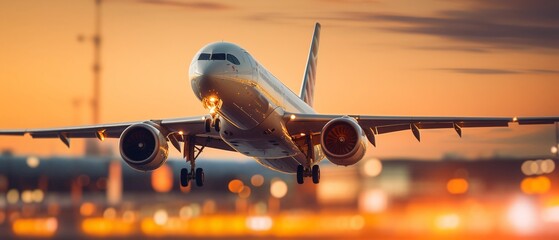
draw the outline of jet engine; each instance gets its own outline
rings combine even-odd
[[[340,118],[332,119],[323,127],[321,137],[321,143],[322,149],[327,158],[334,164],[346,166],[355,164],[362,159],[366,151],[366,139],[364,132],[355,119],[348,117],[342,117]]]
[[[139,123],[130,126],[123,131],[120,138],[120,153],[124,161],[131,167],[137,170],[144,171],[150,171],[158,168],[167,161],[168,153],[168,146],[166,138],[157,125],[153,125],[148,123]]]

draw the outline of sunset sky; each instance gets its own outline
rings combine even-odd
[[[188,66],[194,54],[208,42],[229,41],[240,45],[296,93],[299,89],[310,42],[314,21],[322,24],[315,100],[316,110],[322,113],[378,115],[431,116],[559,116],[559,2],[554,0],[466,0],[462,1],[422,0],[316,0],[258,1],[104,0],[102,10],[102,79],[101,122],[121,122],[207,114],[193,94],[188,81]],[[0,129],[35,128],[91,124],[91,110],[89,103],[92,93],[92,45],[88,38],[93,34],[94,0],[2,0],[0,4]],[[472,157],[500,155],[522,156],[549,155],[549,149],[555,142],[555,126],[548,125],[485,129],[465,129],[461,140],[452,129],[422,131],[422,142],[418,143],[410,132],[401,132],[377,136],[377,147],[368,149],[367,156],[437,158],[449,154]],[[81,142],[76,141],[76,147],[68,151],[59,140],[32,140],[28,137],[0,137],[0,150],[11,149],[17,154],[75,155],[82,151]],[[215,151],[205,156],[241,156]],[[78,41],[79,34],[86,37],[85,41]]]

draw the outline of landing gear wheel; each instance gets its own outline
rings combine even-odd
[[[211,130],[211,119],[209,118],[207,119],[205,119],[205,130],[206,132],[210,132]]]
[[[196,184],[198,187],[202,187],[204,183],[205,177],[205,176],[204,172],[202,168],[197,168],[196,171],[195,176]]]
[[[216,118],[214,122],[214,127],[216,131],[216,132],[220,132],[220,119],[218,118]]]
[[[314,165],[312,168],[312,180],[314,184],[318,184],[320,180],[320,169],[318,165]]]
[[[303,166],[302,165],[298,165],[297,170],[297,183],[299,184],[303,184],[304,182],[304,175],[305,171],[303,170],[305,170]]]
[[[190,177],[188,173],[188,169],[184,168],[182,168],[180,174],[180,183],[182,187],[188,187],[189,183]]]

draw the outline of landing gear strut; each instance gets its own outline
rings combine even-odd
[[[194,180],[199,188],[204,185],[205,177],[204,172],[202,168],[195,168],[195,161],[201,153],[206,146],[198,147],[195,144],[195,136],[185,136],[184,143],[184,154],[186,161],[190,163],[190,171],[186,168],[181,168],[180,178],[180,182],[182,187],[188,187],[190,180]]]
[[[307,177],[312,177],[312,180],[314,184],[318,184],[320,180],[320,169],[319,165],[310,165],[313,163],[314,153],[314,147],[312,143],[312,133],[308,133],[306,136],[307,151],[306,158],[306,162],[305,166],[301,165],[300,164],[297,168],[297,183],[299,184],[303,184],[304,182],[304,178]]]

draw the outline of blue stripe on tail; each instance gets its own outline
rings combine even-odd
[[[314,31],[310,49],[306,67],[304,75],[300,94],[300,98],[310,106],[313,107],[314,92],[314,88],[316,81],[316,70],[317,66],[318,52],[320,32],[321,25],[316,22]]]

